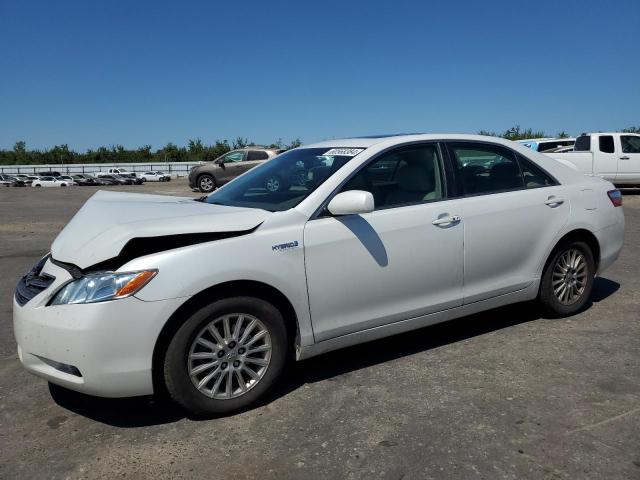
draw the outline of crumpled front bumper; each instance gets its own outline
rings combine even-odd
[[[27,370],[53,383],[88,394],[107,397],[122,397],[153,394],[152,371],[153,351],[158,337],[165,323],[186,298],[146,302],[135,297],[91,304],[47,306],[48,301],[60,286],[72,278],[68,272],[48,261],[42,271],[56,277],[55,283],[21,307],[14,299],[13,310],[14,329],[20,359]]]

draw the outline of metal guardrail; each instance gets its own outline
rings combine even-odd
[[[19,174],[36,175],[40,172],[46,172],[51,171],[60,172],[61,175],[69,175],[82,173],[93,174],[91,173],[103,172],[110,168],[122,168],[130,172],[141,173],[148,171],[161,171],[173,176],[187,176],[191,168],[204,162],[159,162],[157,163],[127,163],[123,164],[107,163],[79,164],[57,164],[35,165],[0,165],[0,173],[7,174]]]

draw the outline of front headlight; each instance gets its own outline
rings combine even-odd
[[[51,305],[76,304],[92,303],[123,298],[133,295],[143,287],[157,274],[157,270],[149,270],[145,271],[120,273],[111,273],[113,272],[91,274],[66,284],[57,292],[50,304]]]

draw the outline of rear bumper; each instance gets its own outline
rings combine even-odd
[[[619,218],[617,222],[594,233],[600,245],[600,260],[597,274],[600,275],[616,261],[619,256],[624,244],[624,235],[625,225],[624,216],[622,212],[622,208],[618,207],[620,211]]]

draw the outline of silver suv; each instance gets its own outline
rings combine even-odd
[[[192,168],[189,174],[189,185],[192,189],[197,190],[203,193],[209,193],[250,169],[276,156],[285,150],[254,147],[248,147],[246,148],[233,150],[219,157],[212,162],[207,162]]]

